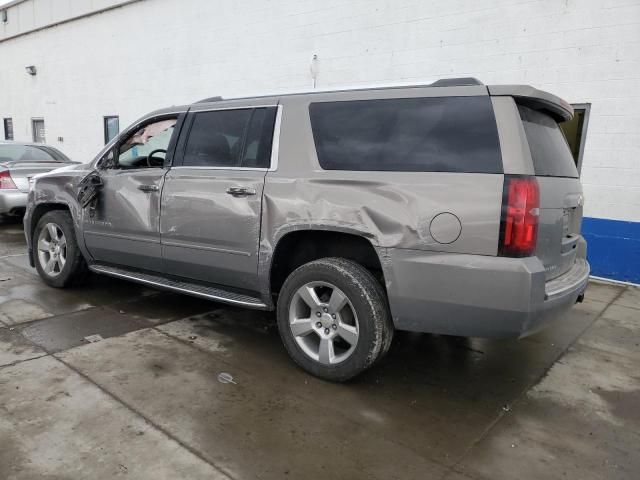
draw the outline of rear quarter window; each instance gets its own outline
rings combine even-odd
[[[313,134],[320,167],[327,170],[449,172],[503,173],[502,162],[495,118],[489,97],[437,97],[312,103],[309,108]]]
[[[572,153],[564,135],[558,123],[550,116],[544,113],[525,106],[519,105],[518,107],[529,146],[534,166],[534,171],[537,176],[562,177],[578,178],[578,173]]]

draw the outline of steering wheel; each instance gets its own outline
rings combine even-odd
[[[155,167],[152,164],[152,160],[151,160],[154,154],[160,152],[164,153],[166,156],[167,151],[163,149],[157,149],[152,151],[147,155],[146,159],[147,165],[150,167]],[[156,166],[158,166],[159,165],[154,165]],[[163,161],[164,163],[164,158]]]

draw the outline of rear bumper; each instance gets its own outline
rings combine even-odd
[[[546,283],[544,266],[536,257],[524,258],[511,258],[391,249],[386,252],[391,261],[385,266],[385,276],[391,311],[396,329],[452,335],[503,338],[510,337],[522,337],[535,332],[559,317],[576,302],[586,289],[589,273],[589,266],[584,256],[580,256],[570,271]]]
[[[17,190],[2,190],[0,193],[0,214],[10,214],[19,213],[20,211],[24,211],[27,203],[28,192],[24,192]]]

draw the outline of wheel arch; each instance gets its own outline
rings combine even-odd
[[[360,232],[334,228],[296,228],[289,231],[280,236],[273,249],[268,268],[268,277],[269,293],[273,295],[278,293],[288,275],[298,267],[313,260],[329,257],[340,257],[355,261],[372,272],[386,290],[383,271],[379,255],[371,239]]]
[[[34,231],[39,221],[46,213],[57,210],[67,211],[71,213],[69,205],[59,202],[45,202],[36,205],[31,212],[28,221],[25,225],[25,232],[29,240],[29,244],[31,247],[29,250],[29,261],[31,266],[35,267],[33,236]]]

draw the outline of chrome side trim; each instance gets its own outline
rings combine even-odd
[[[85,230],[83,235],[90,235],[121,239],[149,243],[157,244],[161,243],[160,239],[144,237],[133,235],[129,235],[109,233],[102,232],[90,231]]]
[[[265,172],[269,170],[266,168],[261,168],[239,167],[233,167],[211,166],[177,166],[169,168],[172,170],[214,170],[237,171],[260,171]]]
[[[257,309],[268,309],[267,305],[256,299],[256,302],[245,301],[214,294],[207,293],[187,288],[175,286],[169,283],[165,283],[144,278],[131,273],[125,273],[114,271],[111,269],[103,267],[99,265],[89,265],[89,269],[94,272],[143,284],[186,294],[197,297],[215,301]]]
[[[270,166],[268,171],[276,171],[278,167],[280,136],[282,116],[282,112],[283,106],[278,104],[274,127],[273,138],[271,153]]]
[[[277,107],[279,105],[273,104],[259,105],[255,105],[249,104],[240,106],[238,105],[222,107],[200,108],[198,104],[193,104],[188,112],[193,113],[199,113],[216,111],[231,110],[243,110],[263,108],[273,107]]]
[[[231,254],[245,256],[250,257],[251,253],[247,252],[220,248],[189,243],[175,242],[174,241],[168,242],[161,239],[160,243],[163,245],[201,250],[212,251]]]

